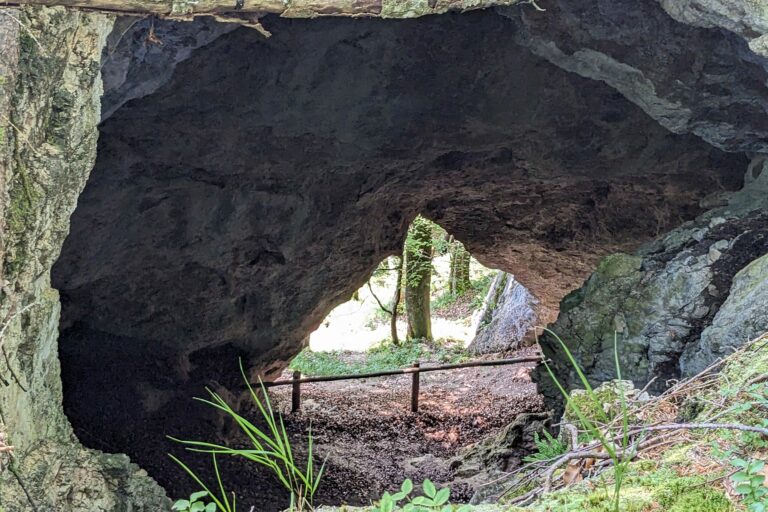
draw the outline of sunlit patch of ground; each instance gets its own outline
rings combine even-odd
[[[320,503],[335,504],[343,503],[366,504],[386,491],[394,491],[403,479],[411,478],[418,482],[428,477],[442,485],[451,485],[453,478],[449,460],[468,446],[496,433],[521,413],[543,411],[544,405],[530,377],[533,362],[507,366],[471,368],[422,374],[419,413],[410,412],[411,376],[400,376],[302,384],[302,404],[300,413],[290,414],[291,390],[289,386],[275,388],[269,392],[277,409],[284,413],[289,430],[301,440],[311,426],[318,458],[328,457],[328,470],[318,498]],[[472,491],[459,485],[452,485],[456,500],[467,500]],[[535,354],[537,349],[527,348],[514,355],[522,357]],[[287,371],[282,377],[290,378]]]
[[[311,334],[309,347],[313,351],[365,351],[390,337],[390,328],[388,316],[380,313],[380,308],[367,286],[363,286],[358,292],[357,298],[344,303],[332,310],[318,329]],[[432,329],[434,338],[458,340],[463,342],[465,346],[471,342],[476,332],[471,312],[463,318],[450,319],[432,315]],[[449,269],[449,256],[437,256],[433,261],[433,301],[447,290]],[[395,273],[391,272],[382,278],[373,278],[370,283],[374,293],[385,306],[389,307],[395,284]],[[475,279],[494,272],[472,259],[471,276]],[[398,333],[401,339],[405,338],[407,327],[404,317],[398,323]]]

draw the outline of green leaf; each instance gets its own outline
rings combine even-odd
[[[731,464],[734,466],[742,468],[746,468],[748,466],[748,462],[746,460],[738,458],[734,458],[736,459],[731,460]]]
[[[731,476],[731,480],[736,483],[744,482],[748,481],[750,477],[749,476],[746,472],[737,472]]]
[[[190,507],[189,512],[204,512],[205,507],[204,503],[198,501],[198,502],[193,503]]]
[[[205,511],[203,512],[216,512],[217,508],[216,504],[214,502],[210,502],[205,508]]]
[[[460,507],[456,512],[471,512],[472,507],[468,505],[464,505]]]
[[[433,506],[434,502],[430,498],[422,496],[419,496],[414,498],[411,502],[413,505],[426,506]]]
[[[407,479],[402,482],[401,487],[401,492],[407,495],[411,493],[413,489],[413,484],[411,480]]]
[[[450,496],[450,490],[447,486],[446,488],[440,489],[436,494],[434,498],[434,505],[439,506],[447,502]]]
[[[739,494],[746,495],[750,494],[752,490],[752,485],[751,487],[749,484],[743,483],[738,485],[734,488],[735,492]]]
[[[198,501],[202,498],[208,495],[208,492],[204,490],[193,493],[193,494],[190,495],[190,502],[193,502]]]
[[[748,510],[751,512],[765,512],[766,508],[764,504],[762,503],[757,502],[749,505]]]
[[[427,497],[433,498],[437,492],[436,488],[434,484],[430,479],[426,479],[423,483],[423,489]]]
[[[177,501],[173,504],[172,509],[173,510],[185,511],[189,509],[190,503],[188,500],[182,499]]]

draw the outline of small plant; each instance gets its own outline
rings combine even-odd
[[[217,506],[215,502],[205,503],[202,499],[209,495],[208,491],[199,491],[190,495],[189,499],[182,499],[175,502],[172,507],[172,510],[182,512],[217,512]]]
[[[411,498],[410,495],[413,490],[413,484],[411,480],[407,479],[402,483],[400,491],[394,494],[384,493],[374,510],[376,512],[392,512],[396,510],[401,510],[404,512],[469,512],[472,508],[467,505],[456,506],[449,503],[450,493],[450,489],[446,487],[438,490],[432,481],[427,478],[423,483],[423,489],[424,495]],[[399,502],[407,500],[402,506],[398,506]]]
[[[216,455],[226,455],[240,457],[265,467],[272,471],[279,481],[290,493],[290,510],[297,512],[312,510],[313,499],[322,477],[325,465],[324,463],[316,473],[313,456],[313,440],[311,429],[308,435],[307,461],[303,469],[295,459],[289,438],[281,416],[274,414],[265,386],[261,385],[263,400],[259,398],[250,383],[241,362],[240,367],[242,375],[254,403],[267,427],[263,430],[232,409],[230,405],[218,394],[208,388],[211,400],[195,398],[225,413],[233,420],[250,441],[252,449],[239,449],[207,442],[171,439],[187,446],[190,451],[211,454],[221,494],[218,498],[210,490],[192,470],[176,457],[170,455],[207,493],[223,512],[236,512],[235,495],[230,501],[222,483],[216,459]]]
[[[538,451],[537,453],[527,456],[523,460],[527,462],[548,461],[556,458],[561,455],[565,454],[568,448],[567,443],[561,440],[560,436],[557,438],[553,437],[548,431],[544,430],[543,433],[544,438],[543,439],[539,436],[538,432],[534,433],[534,441]]]
[[[601,426],[611,423],[604,410],[602,402],[595,392],[576,360],[562,339],[550,330],[545,328],[544,330],[556,339],[563,350],[569,362],[574,369],[585,390],[592,409],[597,413],[601,425],[589,418],[587,413],[574,401],[557,378],[549,365],[544,361],[544,365],[550,377],[564,398],[568,407],[572,410],[591,437],[597,440],[608,455],[614,465],[614,481],[613,508],[614,512],[620,512],[620,494],[623,481],[634,453],[629,444],[629,415],[625,393],[619,393],[621,405],[621,432],[619,437],[621,445],[617,447],[613,440],[615,436],[611,433],[605,434]],[[614,359],[618,380],[622,380],[618,354],[618,344],[616,334],[614,340]]]
[[[731,460],[731,464],[740,469],[730,477],[735,486],[735,492],[742,496],[742,499],[749,512],[765,512],[768,508],[768,487],[765,486],[765,475],[763,472],[765,465],[764,461],[754,460],[748,460],[738,458]]]

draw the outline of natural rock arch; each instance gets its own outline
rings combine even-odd
[[[630,247],[700,212],[698,202],[714,190],[738,188],[747,160],[719,151],[692,136],[671,134],[608,86],[567,73],[524,50],[508,36],[512,22],[491,12],[396,22],[365,20],[270,21],[273,37],[267,40],[248,28],[227,33],[178,64],[170,80],[149,96],[126,103],[102,124],[97,162],[72,220],[72,230],[53,275],[63,303],[61,346],[66,409],[84,440],[98,447],[123,450],[167,484],[158,468],[168,463],[133,434],[130,425],[140,425],[150,437],[182,430],[192,422],[187,400],[207,384],[237,388],[237,356],[245,356],[254,370],[270,377],[301,349],[303,340],[333,306],[349,297],[383,257],[399,249],[408,223],[418,212],[434,219],[461,239],[481,261],[509,270],[545,302],[550,318],[560,297],[582,280],[598,256],[619,247]],[[104,416],[110,422],[97,432],[85,428]],[[117,368],[130,377],[115,380]]]
[[[335,269],[344,279],[328,278],[325,297],[291,294],[289,286],[261,316],[261,326],[273,323],[270,312],[291,306],[294,297],[306,315],[274,317],[277,329],[270,324],[259,340],[238,340],[235,351],[221,347],[212,351],[200,344],[166,343],[161,351],[150,336],[152,321],[126,344],[124,312],[114,294],[97,293],[99,285],[134,286],[122,278],[138,268],[131,265],[102,265],[105,254],[64,257],[72,267],[58,278],[77,287],[65,288],[68,312],[63,323],[89,329],[83,297],[97,297],[93,327],[104,328],[122,354],[104,351],[118,363],[107,369],[93,365],[83,383],[76,371],[69,384],[85,385],[106,381],[123,387],[98,389],[100,401],[110,396],[127,404],[141,404],[137,419],[152,419],[146,438],[165,420],[156,414],[164,404],[197,391],[203,382],[245,350],[253,355],[256,369],[297,349],[300,339],[323,312],[357,285],[379,256],[398,244],[408,218],[419,211],[448,226],[488,263],[511,270],[551,304],[585,274],[599,253],[635,244],[699,213],[698,199],[713,190],[737,189],[745,158],[723,154],[688,136],[668,134],[601,81],[605,81],[651,116],[679,134],[691,132],[728,151],[763,151],[767,131],[763,22],[751,11],[732,10],[717,17],[703,9],[677,12],[667,2],[554,1],[546,14],[505,10],[506,25],[492,15],[389,23],[268,20],[275,37],[268,45],[257,44],[241,31],[215,42],[231,50],[239,65],[264,58],[253,47],[288,59],[263,70],[276,84],[282,76],[294,77],[292,86],[311,98],[289,63],[322,55],[337,58],[325,62],[349,78],[352,62],[366,70],[368,96],[400,101],[388,102],[390,128],[406,126],[400,139],[383,139],[385,146],[353,147],[361,153],[379,148],[391,158],[377,160],[377,166],[335,169],[345,185],[355,184],[354,204],[337,187],[339,180],[316,181],[317,189],[329,192],[325,200],[304,197],[297,204],[317,204],[320,212],[345,211],[355,218],[397,204],[400,211],[366,234],[340,231],[347,241],[378,236],[363,249],[340,251],[356,267]],[[12,9],[13,17],[0,17],[0,40],[8,51],[0,59],[0,254],[3,257],[0,311],[10,326],[3,341],[6,368],[17,377],[0,388],[0,413],[15,445],[18,463],[13,473],[0,471],[0,502],[12,511],[25,509],[28,497],[40,507],[66,510],[130,507],[138,510],[157,510],[163,492],[124,458],[85,450],[75,440],[58,404],[61,398],[56,350],[57,298],[48,277],[95,152],[100,52],[120,43],[125,26],[106,42],[112,21],[106,16],[60,9]],[[162,146],[170,133],[159,126],[201,129],[199,119],[179,117],[205,95],[159,109],[154,139],[131,126],[130,111],[149,113],[159,98],[173,99],[173,85],[118,112],[127,130],[106,133],[104,144],[117,149],[128,138],[114,178],[126,179],[141,170],[145,154],[131,161],[144,142]],[[170,82],[180,89],[197,85],[195,65],[205,71],[215,64],[194,59],[208,53],[216,57],[214,46],[191,53],[190,63]],[[99,235],[108,234],[112,219],[99,213],[98,203],[108,197],[88,191],[77,215],[104,219]],[[245,260],[266,269],[279,264],[281,251],[252,244],[259,257]],[[290,196],[280,173],[260,184],[260,194]],[[363,134],[376,135],[377,127],[368,125],[368,132],[347,131],[333,157],[350,156],[346,149]],[[265,131],[233,134],[226,141],[253,144],[261,138],[272,140],[281,135]],[[129,94],[111,89],[111,107],[154,91],[160,82]],[[410,71],[421,79],[374,88],[383,73],[391,77]],[[146,200],[141,207],[158,208],[156,191],[130,184]],[[112,167],[98,169],[88,190],[108,185]],[[565,73],[531,56],[524,46],[556,65],[597,81]],[[181,47],[207,45],[218,33],[191,43],[181,28]],[[307,251],[303,263],[324,262],[322,249]],[[159,369],[149,358],[130,359],[143,353],[161,352]],[[655,205],[653,218],[637,214],[637,206]],[[679,20],[711,28],[692,28],[667,18],[662,6]],[[457,73],[432,76],[426,71],[434,65]],[[63,340],[76,356],[76,330]],[[236,87],[230,99],[240,97],[254,82]],[[128,290],[124,303],[135,304],[138,287]],[[201,183],[206,170],[180,177]],[[333,92],[330,72],[317,82]],[[158,168],[170,182],[174,165]],[[188,160],[197,148],[179,144]],[[414,141],[429,141],[418,146],[418,165],[414,164]],[[101,282],[95,279],[94,267],[106,271]],[[303,77],[322,78],[318,67]],[[81,338],[82,347],[105,349]],[[174,64],[190,56],[172,53]],[[297,146],[283,140],[290,156]],[[196,320],[188,311],[200,311],[192,304],[184,317]],[[424,112],[439,112],[438,123]],[[410,112],[417,123],[402,123]],[[120,443],[102,445],[117,452]]]

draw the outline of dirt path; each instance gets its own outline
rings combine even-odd
[[[321,486],[318,498],[322,504],[364,504],[388,490],[394,490],[404,478],[420,481],[426,478],[445,484],[451,481],[449,459],[471,444],[491,435],[510,422],[520,413],[542,411],[544,405],[529,376],[532,364],[465,369],[421,374],[420,412],[410,413],[410,375],[362,380],[308,384],[302,385],[302,411],[289,416],[291,387],[279,387],[269,391],[273,401],[284,413],[290,431],[299,442],[311,425],[319,458],[328,457],[326,477]],[[454,499],[466,499],[472,494],[469,489],[453,488]],[[533,355],[532,349],[519,352],[514,356]]]

